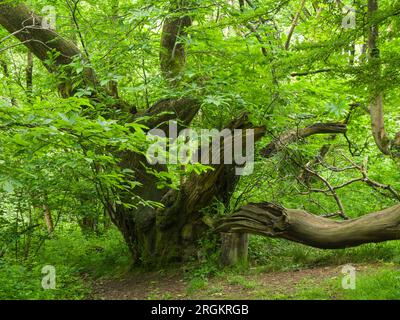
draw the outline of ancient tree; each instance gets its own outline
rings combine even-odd
[[[340,222],[317,216],[300,210],[288,209],[270,203],[250,204],[220,222],[208,223],[201,213],[216,198],[227,204],[239,179],[231,165],[213,165],[213,170],[199,175],[194,173],[185,179],[178,190],[167,188],[157,189],[157,178],[146,169],[149,165],[144,156],[129,152],[115,152],[115,156],[120,159],[120,166],[135,171],[135,179],[142,185],[134,190],[141,198],[163,204],[161,209],[142,205],[135,209],[129,209],[107,198],[105,203],[109,215],[123,235],[135,261],[161,264],[184,259],[194,252],[197,240],[208,230],[216,228],[216,232],[239,233],[250,233],[283,238],[320,248],[343,248],[369,242],[376,242],[400,238],[400,205],[378,212],[372,213],[358,219]],[[128,124],[146,115],[145,125],[149,128],[165,128],[169,120],[177,120],[181,128],[188,127],[199,111],[200,103],[191,97],[161,100],[146,110],[138,110],[130,103],[119,98],[116,90],[101,86],[92,67],[88,67],[79,75],[69,66],[74,59],[87,59],[85,53],[80,51],[75,43],[65,38],[53,30],[42,27],[42,19],[24,4],[13,4],[9,1],[0,1],[0,25],[15,37],[46,65],[49,72],[57,73],[62,71],[68,75],[60,78],[59,89],[60,95],[66,99],[74,94],[78,87],[72,85],[70,79],[81,77],[80,86],[95,88],[90,98],[94,101],[109,101],[110,118],[115,116],[112,110],[120,109]],[[192,23],[190,12],[182,5],[170,5],[175,14],[164,21],[161,37],[160,70],[172,88],[178,84],[186,63],[185,46],[180,40],[187,32]],[[318,123],[301,129],[296,128],[276,138],[262,150],[261,156],[269,157],[285,148],[289,144],[317,134],[344,134],[347,129],[346,123]],[[374,136],[383,153],[388,153],[389,145],[396,145],[399,139],[388,142],[382,124],[381,95],[379,91],[373,100],[371,110]],[[248,121],[248,116],[244,115],[226,126],[230,129],[254,129],[256,141],[266,134],[266,127],[255,127]],[[376,48],[377,27],[372,24],[370,40],[371,59],[377,59]],[[48,55],[55,52],[59,53],[52,65],[47,64]],[[119,197],[128,203],[133,195],[122,191]],[[160,172],[168,169],[163,165],[156,165],[151,168]],[[371,12],[375,10],[374,1],[369,1]],[[222,145],[218,152],[222,154],[226,146]]]

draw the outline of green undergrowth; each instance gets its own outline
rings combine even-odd
[[[79,229],[65,229],[54,234],[52,238],[46,241],[38,253],[22,261],[7,257],[0,259],[0,299],[83,299],[90,294],[94,280],[101,277],[118,277],[126,274],[131,266],[131,259],[122,238],[116,230],[112,229],[100,236],[91,236],[83,235]],[[46,273],[42,274],[42,269],[46,266],[54,266],[56,274],[56,289],[43,290],[42,280]]]
[[[326,282],[318,285],[309,287],[303,286],[292,296],[285,297],[291,299],[318,300],[396,300],[400,299],[400,271],[397,266],[391,265],[393,266],[384,266],[376,270],[370,270],[360,273],[356,273],[355,284],[354,289],[344,289],[342,285],[342,279],[341,277],[326,281]]]

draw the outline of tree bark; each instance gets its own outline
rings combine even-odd
[[[26,77],[26,88],[27,98],[29,102],[31,102],[33,90],[33,66],[34,68],[33,61],[33,55],[31,51],[28,51],[27,58]]]
[[[248,233],[223,233],[222,236],[221,254],[220,261],[223,266],[231,266],[243,263],[243,264],[247,262],[248,254]]]
[[[54,225],[52,216],[51,211],[48,205],[43,205],[44,218],[48,232],[49,234],[53,233],[54,229]]]
[[[376,143],[376,144],[381,152],[386,155],[391,155],[400,156],[396,153],[392,153],[392,148],[400,149],[400,132],[396,134],[396,138],[392,140],[387,133],[385,128],[384,111],[384,99],[382,89],[375,90],[374,89],[370,104],[370,113],[372,130],[372,134]],[[373,68],[373,77],[374,83],[381,83],[381,69],[380,54],[378,46],[379,36],[379,24],[373,21],[375,15],[378,10],[378,0],[368,0],[368,12],[370,21],[370,30],[368,42],[369,56],[370,62]]]
[[[48,53],[54,49],[61,53],[55,60],[56,65],[67,65],[72,62],[73,57],[80,54],[79,50],[72,42],[65,39],[58,35],[54,30],[48,29],[42,27],[42,18],[34,13],[30,8],[22,4],[9,4],[11,1],[0,1],[0,23],[9,33],[14,35],[17,38],[33,53],[42,61],[48,60]]]
[[[307,0],[301,0],[300,7],[298,11],[296,13],[292,21],[290,29],[288,34],[287,39],[285,43],[285,49],[288,50],[290,46],[291,39],[293,35],[295,29],[297,25],[302,11],[305,5],[306,1]]]
[[[391,240],[395,240],[400,239],[400,204],[381,211],[368,214],[359,218],[343,221],[336,221],[314,215],[302,210],[292,209],[287,209],[271,203],[258,203],[245,206],[231,216],[221,220],[220,225],[215,229],[219,232],[231,232],[250,233],[270,237],[282,238],[314,247],[324,249],[338,249],[357,246],[366,243],[376,243]]]
[[[173,15],[166,18],[163,25],[161,40],[160,62],[161,70],[165,78],[169,80],[173,84],[177,83],[186,65],[186,56],[185,47],[180,38],[187,36],[186,29],[192,25],[192,20],[190,16],[185,13],[185,9],[183,5],[174,4],[171,9],[171,12],[174,12]],[[177,16],[176,11],[180,14]]]

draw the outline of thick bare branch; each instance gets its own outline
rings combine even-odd
[[[295,129],[284,133],[280,136],[275,139],[262,150],[261,153],[264,157],[270,157],[286,147],[287,145],[316,134],[330,134],[347,133],[347,125],[342,123],[317,123],[302,129]]]
[[[339,212],[338,215],[344,219],[348,219],[348,217],[346,215],[344,207],[341,200],[336,191],[334,187],[332,187],[328,180],[316,172],[312,170],[306,166],[305,169],[307,172],[315,176],[323,182],[328,188],[331,194],[334,198],[339,208]]]
[[[400,204],[381,211],[368,214],[356,219],[341,221],[336,221],[314,215],[302,210],[292,209],[286,209],[278,205],[267,203],[258,203],[245,206],[231,216],[222,220],[216,230],[219,232],[228,232],[249,233],[272,237],[282,238],[318,248],[327,249],[337,249],[357,246],[366,243],[375,243],[390,240],[400,239]]]

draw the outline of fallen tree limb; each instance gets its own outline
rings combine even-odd
[[[232,232],[258,234],[264,236],[282,238],[314,247],[324,249],[336,249],[352,247],[367,243],[374,243],[400,239],[400,204],[378,212],[371,213],[355,219],[343,221],[336,221],[314,215],[302,210],[292,209],[287,209],[271,203],[258,203],[245,206],[231,216],[221,220],[220,224],[215,230],[219,232]]]
[[[326,69],[322,69],[310,71],[295,72],[291,73],[291,77],[303,76],[319,74],[319,73],[323,73],[332,71],[332,69],[328,68],[324,68]]]

